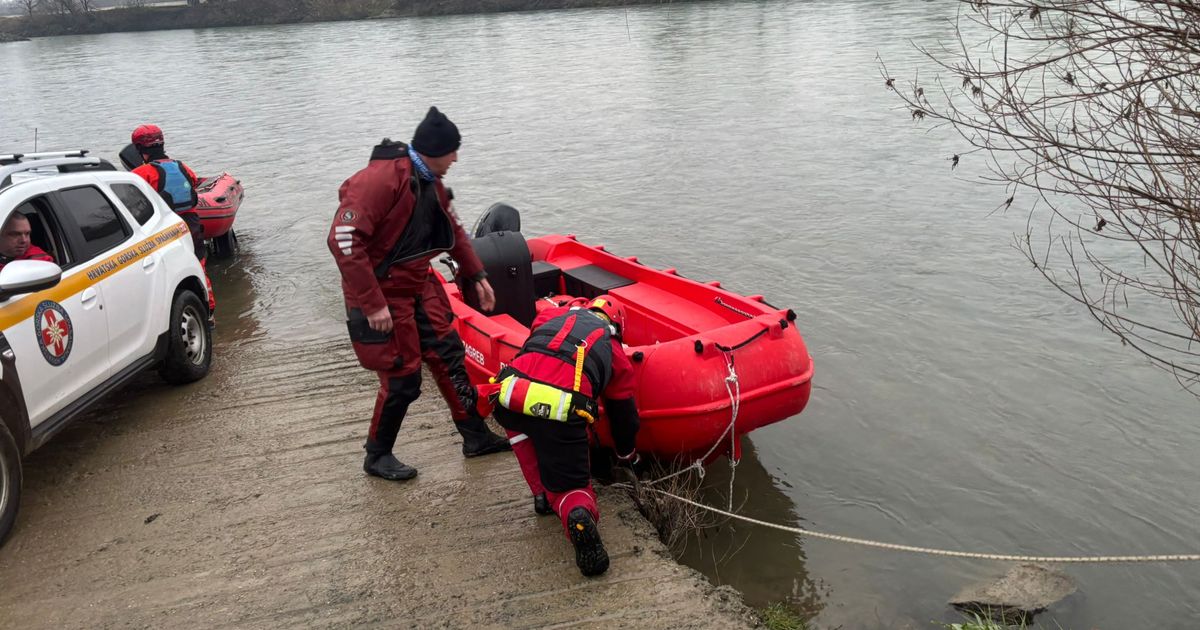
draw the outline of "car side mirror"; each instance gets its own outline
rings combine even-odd
[[[45,261],[19,260],[8,263],[0,271],[0,302],[6,301],[12,296],[40,291],[57,285],[61,279],[62,269],[54,263]]]

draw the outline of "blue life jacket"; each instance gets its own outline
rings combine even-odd
[[[197,194],[192,184],[178,161],[168,159],[151,162],[158,173],[157,191],[175,212],[184,212],[192,210],[196,206],[198,199]]]

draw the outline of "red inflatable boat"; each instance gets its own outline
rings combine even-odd
[[[489,315],[476,310],[474,290],[464,297],[459,285],[440,276],[454,309],[457,329],[465,344],[468,370],[474,380],[483,384],[513,358],[529,334],[528,326],[538,310],[572,297],[593,297],[606,292],[621,298],[628,310],[624,341],[639,382],[636,400],[642,420],[637,446],[662,458],[739,456],[741,435],[801,413],[809,399],[813,365],[791,310],[782,310],[766,303],[762,296],[742,296],[723,289],[718,282],[701,283],[679,276],[674,269],[656,270],[639,263],[636,257],[617,257],[600,245],[588,246],[572,236],[553,235],[525,240],[519,231],[499,231],[472,240],[497,294],[497,307]],[[602,446],[613,445],[605,418],[599,420],[596,433]]]
[[[236,248],[236,236],[233,227],[236,215],[244,196],[244,191],[240,182],[227,172],[215,177],[202,179],[196,190],[198,198],[196,209],[204,229],[205,238],[213,243],[215,257],[224,258],[232,255]]]

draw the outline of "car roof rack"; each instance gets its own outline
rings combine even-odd
[[[0,155],[0,190],[13,184],[13,174],[29,171],[42,171],[53,168],[59,173],[66,173],[90,171],[113,171],[118,170],[109,162],[101,158],[93,157],[86,157],[87,150]]]
[[[86,148],[77,150],[27,153],[0,154],[0,166],[5,166],[18,163],[22,161],[51,158],[86,157],[89,152]]]

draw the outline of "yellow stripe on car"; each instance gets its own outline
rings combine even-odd
[[[5,330],[18,323],[33,316],[39,303],[48,299],[60,303],[94,285],[109,276],[127,267],[160,248],[178,239],[190,235],[185,223],[178,223],[173,226],[159,232],[120,251],[105,259],[93,262],[83,270],[63,279],[60,283],[49,289],[22,297],[0,307],[0,330]]]

